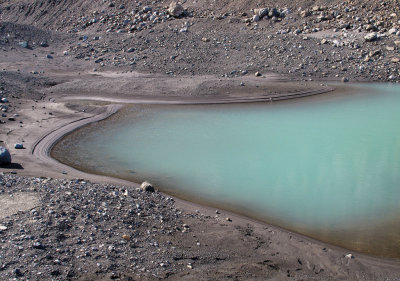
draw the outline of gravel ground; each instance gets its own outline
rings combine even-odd
[[[25,178],[13,175],[2,175],[0,185],[0,197],[8,196],[12,201],[14,196],[23,193],[40,200],[36,207],[1,218],[0,243],[1,241],[0,274],[2,280],[20,277],[27,280],[76,279],[88,273],[107,274],[111,277],[119,278],[120,272],[130,270],[157,276],[163,276],[168,272],[176,272],[181,266],[173,259],[179,252],[167,238],[177,232],[189,231],[188,227],[182,223],[181,214],[174,206],[174,200],[161,194],[111,185],[102,185],[89,183],[82,180],[57,180],[45,178]]]

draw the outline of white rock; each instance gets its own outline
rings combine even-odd
[[[353,259],[355,257],[351,254],[348,254],[344,256],[349,259]]]
[[[143,191],[154,192],[155,190],[152,184],[146,181],[141,184],[141,188]]]
[[[174,17],[179,17],[183,15],[184,14],[184,10],[183,6],[179,4],[176,2],[171,2],[171,5],[170,3],[168,11],[169,15],[170,15]]]
[[[369,42],[377,40],[378,36],[376,32],[373,32],[368,34],[364,37],[365,41]]]

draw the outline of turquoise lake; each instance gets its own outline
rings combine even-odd
[[[85,128],[62,140],[51,154],[62,162],[86,171],[114,176],[137,181],[150,180],[161,190],[180,197],[241,213],[348,249],[385,257],[400,258],[400,87],[395,85],[369,85],[358,85],[356,91],[348,94],[327,93],[321,96],[290,101],[235,105],[221,105],[131,106],[109,120]]]

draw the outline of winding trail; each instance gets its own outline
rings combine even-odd
[[[80,100],[109,102],[113,103],[134,104],[178,104],[182,105],[187,104],[187,105],[200,104],[220,104],[243,103],[270,102],[277,101],[294,99],[311,96],[322,94],[334,91],[334,89],[329,87],[321,88],[289,92],[281,94],[268,94],[258,97],[247,96],[241,97],[230,97],[220,98],[222,97],[212,98],[174,98],[170,97],[164,98],[159,97],[146,99],[140,98],[112,98],[96,96],[67,96],[60,99],[62,101]]]

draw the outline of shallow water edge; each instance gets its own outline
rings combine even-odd
[[[381,242],[387,239],[374,229],[380,230],[385,229],[390,225],[393,231],[393,222],[396,220],[397,214],[390,215],[386,215],[384,220],[379,220],[379,226],[376,220],[373,220],[369,223],[362,222],[359,226],[352,224],[360,230],[357,235],[349,233],[347,227],[341,227],[331,228],[329,232],[323,227],[320,228],[316,227],[311,228],[305,224],[297,223],[295,224],[286,222],[274,214],[272,216],[259,214],[247,203],[241,204],[237,200],[233,203],[224,202],[196,193],[173,189],[175,184],[156,177],[153,181],[157,183],[161,190],[175,196],[208,205],[225,208],[265,222],[275,224],[293,231],[295,231],[317,239],[347,248],[375,255],[387,257],[398,257],[398,252],[396,252],[396,245],[385,245],[388,247],[382,247],[382,243],[376,243],[376,247],[370,243],[376,240]],[[57,149],[69,147],[65,142],[68,139],[73,142],[92,132],[119,122],[123,119],[127,111],[132,111],[132,107],[124,109],[125,112],[113,116],[107,120],[96,124],[91,125],[75,132],[57,144],[51,155],[62,161],[64,160],[57,157]],[[88,166],[81,162],[81,167],[79,167],[79,162],[67,160],[65,163],[89,172],[127,179],[139,182],[145,179],[151,179],[151,174],[146,175],[145,173],[138,174],[133,170],[128,170],[123,173],[116,174],[105,170],[102,171],[96,170],[96,164],[92,167]],[[135,106],[133,110],[136,112],[132,118],[136,123],[142,118],[147,119],[146,114],[159,110],[163,110],[165,106]],[[333,98],[338,99],[332,96],[322,98],[318,96],[310,99],[306,98],[298,103],[309,102],[318,104],[324,100]],[[298,102],[279,102],[278,107],[284,106],[286,107],[297,106]],[[364,245],[360,245],[360,235],[367,242],[368,248]],[[243,105],[225,105],[222,107],[235,107],[242,108]],[[373,227],[369,229],[364,227],[370,223]],[[273,108],[277,106],[268,104],[269,108]],[[400,233],[399,228],[391,233],[395,232]],[[207,106],[208,110],[215,106]],[[183,106],[176,106],[177,110]],[[59,153],[58,155],[67,155],[64,153]],[[168,110],[171,110],[171,106],[168,106]],[[120,168],[124,166],[116,164]],[[255,105],[246,105],[250,107]]]

